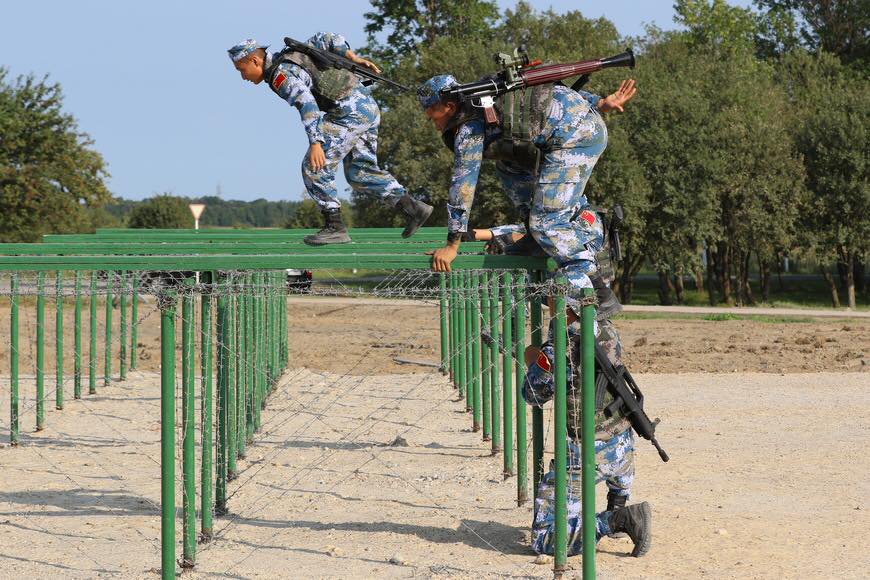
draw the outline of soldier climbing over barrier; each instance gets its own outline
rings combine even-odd
[[[468,223],[482,160],[488,158],[496,160],[496,170],[506,192],[525,222],[527,235],[504,249],[507,254],[552,256],[566,273],[574,271],[585,275],[595,271],[594,256],[603,244],[603,226],[589,207],[583,191],[594,166],[607,145],[607,130],[600,113],[622,109],[636,92],[634,80],[624,80],[615,93],[604,98],[556,83],[560,79],[614,66],[634,66],[634,56],[630,51],[607,59],[571,64],[538,67],[517,51],[514,56],[498,55],[504,70],[496,76],[461,86],[452,75],[439,75],[428,80],[418,90],[418,100],[456,157],[448,201],[448,240],[445,246],[433,252],[433,271],[448,271],[457,254],[463,233],[468,232]]]
[[[286,49],[273,53],[267,52],[268,45],[261,45],[252,39],[243,40],[228,50],[229,56],[244,80],[257,84],[265,80],[272,91],[299,111],[309,143],[309,150],[302,163],[303,180],[309,194],[318,205],[325,220],[324,228],[303,240],[311,246],[351,242],[340,213],[341,203],[336,193],[335,174],[339,163],[343,162],[346,179],[356,192],[379,198],[385,203],[394,207],[403,215],[406,225],[402,235],[408,238],[427,220],[433,207],[411,197],[397,180],[377,164],[377,143],[380,110],[369,89],[360,82],[360,76],[384,82],[390,82],[374,73],[380,72],[375,64],[356,55],[340,34],[318,32],[304,44],[285,38]]]

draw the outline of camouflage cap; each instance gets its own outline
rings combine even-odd
[[[268,48],[268,45],[259,45],[255,39],[246,39],[231,47],[227,52],[231,60],[235,63],[247,57],[255,51],[260,48],[264,49]]]
[[[431,78],[421,85],[417,90],[417,97],[423,109],[427,109],[432,106],[440,102],[440,93],[443,89],[458,85],[458,81],[451,75],[438,75]]]

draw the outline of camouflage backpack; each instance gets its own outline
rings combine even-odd
[[[270,87],[277,93],[284,80],[283,73],[279,72],[279,65],[287,63],[296,64],[302,68],[311,76],[313,84],[312,91],[319,108],[323,111],[327,111],[335,107],[336,102],[348,97],[356,87],[360,79],[350,71],[318,64],[305,53],[286,50],[278,54],[267,74]]]
[[[495,107],[501,131],[501,137],[486,148],[483,158],[504,162],[537,173],[539,169],[542,155],[541,149],[532,141],[543,129],[553,95],[553,84],[545,84],[507,92],[496,99]],[[449,149],[454,150],[455,129],[474,118],[480,118],[480,110],[469,103],[464,103],[442,133],[442,138]]]

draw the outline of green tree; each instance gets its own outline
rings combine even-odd
[[[870,174],[870,81],[866,76],[844,66],[832,55],[824,53],[814,55],[798,50],[783,59],[779,69],[783,84],[790,87],[789,104],[795,112],[795,122],[790,125],[799,150],[803,156],[810,196],[809,206],[802,216],[803,245],[820,263],[823,274],[830,285],[833,305],[839,306],[839,298],[834,279],[828,268],[837,264],[843,273],[849,307],[856,307],[856,284],[861,283],[862,264],[870,253],[870,184],[867,179]]]
[[[150,198],[134,208],[129,217],[128,227],[133,228],[163,229],[186,228],[193,228],[193,218],[189,208],[187,199],[167,194],[161,194]]]
[[[755,4],[766,13],[781,21],[791,21],[792,29],[796,28],[805,46],[812,51],[822,51],[836,55],[845,63],[857,63],[860,69],[867,70],[867,60],[870,55],[870,2],[862,0],[756,0]],[[792,31],[782,27],[778,30],[771,30],[768,38],[787,37]]]
[[[417,52],[418,46],[430,44],[441,38],[479,38],[489,35],[498,17],[498,8],[496,2],[489,0],[370,0],[373,10],[365,13],[369,52],[385,62],[388,66],[404,55]],[[378,35],[387,32],[386,44],[379,42]]]
[[[60,85],[48,83],[47,78],[37,80],[34,76],[18,77],[13,83],[7,80],[8,70],[0,67],[0,242],[30,242],[49,232],[69,233],[89,230],[92,226],[90,208],[100,207],[112,197],[104,184],[108,175],[103,158],[92,148],[93,142],[88,135],[80,131],[73,116],[62,111],[63,97]]]

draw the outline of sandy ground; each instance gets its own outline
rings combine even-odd
[[[216,520],[217,540],[200,549],[194,577],[265,578],[296,577],[550,577],[550,565],[537,565],[526,544],[532,506],[516,506],[516,478],[502,480],[502,457],[491,455],[445,378],[422,367],[394,363],[394,356],[434,360],[437,356],[432,309],[386,306],[294,305],[292,363],[264,412],[264,425],[230,489],[230,515]],[[643,559],[628,558],[629,541],[605,539],[599,544],[598,567],[601,578],[853,578],[866,577],[870,459],[864,447],[870,436],[870,394],[866,372],[801,372],[804,367],[851,353],[837,370],[859,370],[868,345],[868,323],[823,322],[779,324],[740,321],[624,320],[619,323],[634,370],[647,395],[650,414],[661,417],[660,440],[673,459],[664,465],[647,442],[640,441],[634,499],[651,501],[654,512],[653,550]],[[34,434],[33,380],[22,381],[22,446],[0,448],[0,578],[155,577],[159,564],[159,381],[152,356],[127,378],[56,411],[48,404],[47,430]],[[8,396],[0,397],[0,434],[8,430]],[[150,321],[142,327],[142,343],[148,345],[157,328]],[[759,344],[759,352],[727,347],[750,339]],[[656,364],[685,373],[648,372]],[[823,335],[821,346],[797,342]],[[390,446],[401,435],[409,446]],[[705,352],[705,342],[723,351]],[[779,352],[763,355],[763,345]]]

